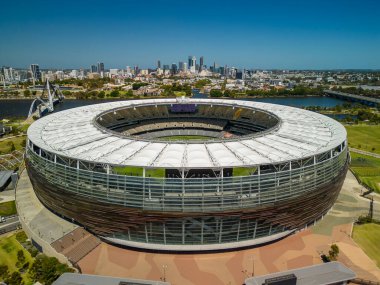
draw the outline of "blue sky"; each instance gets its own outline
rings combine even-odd
[[[204,56],[206,64],[211,65],[214,61],[218,64],[247,68],[310,69],[334,69],[347,68],[380,69],[380,0],[363,0],[359,1],[343,0],[297,1],[293,0],[271,1],[195,1],[169,0],[109,1],[88,0],[42,1],[38,0],[28,1],[18,1],[2,1],[0,13],[0,65],[7,65],[17,67],[25,67],[32,63],[38,63],[43,68],[87,68],[93,63],[103,60],[106,68],[123,68],[127,65],[145,67],[154,67],[158,58],[163,63],[170,64],[181,60],[186,61],[188,55]]]

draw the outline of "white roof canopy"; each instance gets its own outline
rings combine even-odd
[[[320,114],[296,108],[286,106],[249,101],[208,99],[186,99],[186,103],[199,104],[220,104],[261,109],[274,114],[282,121],[278,129],[252,137],[243,137],[239,140],[218,142],[212,141],[187,143],[150,141],[135,138],[119,136],[100,129],[92,123],[96,116],[105,111],[128,106],[147,103],[152,104],[177,104],[177,99],[164,99],[121,101],[85,106],[51,114],[34,122],[28,130],[28,139],[39,147],[55,154],[76,159],[98,163],[150,167],[181,168],[212,168],[235,167],[284,162],[311,156],[327,151],[336,147],[346,140],[346,132],[344,127],[336,121]]]

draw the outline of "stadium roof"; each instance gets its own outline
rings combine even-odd
[[[210,99],[187,99],[186,103],[200,104],[210,103],[261,109],[272,113],[280,119],[280,127],[271,131],[255,137],[243,137],[239,140],[216,142],[210,141],[194,143],[164,142],[143,140],[138,138],[124,137],[98,128],[94,123],[94,118],[102,112],[116,108],[136,106],[142,104],[172,104],[179,103],[178,99],[154,99],[150,100],[141,100],[110,102],[71,109],[51,114],[34,122],[28,130],[28,137],[36,145],[55,154],[81,160],[116,165],[126,165],[148,167],[183,168],[218,168],[265,164],[271,164],[308,157],[325,152],[341,144],[346,138],[346,130],[341,124],[330,118],[320,114],[293,107],[249,101]]]

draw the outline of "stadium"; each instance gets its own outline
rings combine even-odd
[[[83,227],[105,241],[124,246],[149,250],[176,251],[198,251],[221,250],[253,246],[275,241],[316,222],[324,216],[333,205],[339,193],[347,171],[349,159],[346,131],[340,123],[321,114],[286,106],[238,100],[178,98],[122,101],[91,105],[54,113],[33,123],[29,129],[26,156],[26,166],[37,197],[50,211]]]

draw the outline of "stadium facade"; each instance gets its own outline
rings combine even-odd
[[[332,207],[339,193],[347,171],[349,158],[345,129],[341,124],[323,115],[292,107],[239,100],[195,99],[182,98],[126,101],[106,103],[72,109],[52,114],[33,123],[29,129],[26,156],[27,169],[37,196],[46,207],[57,214],[81,225],[91,232],[112,243],[145,249],[183,251],[218,250],[250,246],[269,242],[283,237],[316,222]]]

